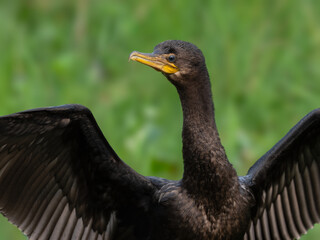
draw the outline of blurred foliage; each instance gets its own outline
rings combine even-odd
[[[215,1],[201,0],[154,1],[140,0],[125,1],[75,0],[32,0],[0,1],[0,115],[32,108],[72,103],[80,103],[91,109],[108,140],[120,157],[140,173],[175,179],[182,177],[181,137],[182,114],[176,91],[161,74],[137,63],[127,63],[128,56],[132,50],[150,52],[157,43],[169,39],[179,39],[192,42],[203,50],[212,80],[218,128],[229,158],[240,174],[245,174],[248,168],[269,149],[300,119],[311,110],[320,106],[320,2],[313,0],[293,0],[263,1],[255,0],[239,1],[219,0]],[[0,239],[25,239],[14,227],[1,218]],[[302,239],[319,239],[319,228],[311,231]]]

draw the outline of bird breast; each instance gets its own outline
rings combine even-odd
[[[249,218],[244,214],[246,209],[241,209],[238,207],[242,204],[237,204],[238,200],[234,198],[227,203],[218,211],[213,208],[208,208],[211,204],[202,203],[190,196],[187,191],[178,184],[174,183],[170,183],[163,186],[156,195],[159,218],[162,223],[158,226],[165,226],[172,234],[170,239],[181,240],[226,239],[241,239],[245,230],[236,228],[242,225],[241,223],[245,221],[249,222]],[[229,236],[225,234],[233,234]]]

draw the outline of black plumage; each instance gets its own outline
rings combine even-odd
[[[183,177],[179,182],[153,177],[144,177],[125,164],[116,154],[106,140],[89,110],[81,105],[66,105],[58,107],[31,110],[1,117],[0,122],[0,211],[4,215],[31,239],[57,239],[158,240],[256,239],[290,239],[297,238],[320,220],[320,109],[315,110],[302,119],[289,133],[251,167],[246,176],[238,177],[232,166],[228,161],[215,124],[210,82],[204,58],[200,50],[192,44],[181,41],[166,41],[156,46],[152,55],[134,52],[130,55],[130,59],[146,64],[162,72],[178,91],[183,109],[183,149],[184,171]]]

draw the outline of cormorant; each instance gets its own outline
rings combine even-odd
[[[316,109],[305,117],[283,138],[251,167],[246,176],[238,177],[234,169],[228,160],[215,124],[210,82],[203,54],[195,45],[184,41],[170,40],[158,44],[151,55],[132,51],[130,59],[143,63],[163,73],[176,88],[180,97],[183,111],[183,129],[182,133],[183,149],[184,173],[181,181],[174,181],[153,177],[144,177],[133,170],[120,159],[107,142],[89,110],[81,105],[66,105],[57,107],[36,109],[0,117],[0,211],[6,217],[31,239],[146,240],[292,239],[298,238],[320,220],[320,109]]]

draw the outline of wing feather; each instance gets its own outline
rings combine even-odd
[[[111,240],[114,234],[122,235],[116,231],[118,218],[116,213],[121,210],[121,206],[136,209],[132,213],[143,211],[146,215],[147,208],[145,204],[149,202],[155,189],[149,180],[137,173],[121,161],[105,139],[89,110],[81,105],[64,105],[64,106],[31,110],[6,116],[0,118],[0,212],[21,229],[31,239],[106,239]],[[121,224],[133,224],[122,220]]]
[[[252,166],[247,175],[243,178],[246,183],[247,187],[254,197],[255,203],[252,208],[251,217],[251,221],[244,239],[293,239],[298,238],[315,224],[320,222],[320,119],[320,109],[316,109],[304,118],[278,143]]]

